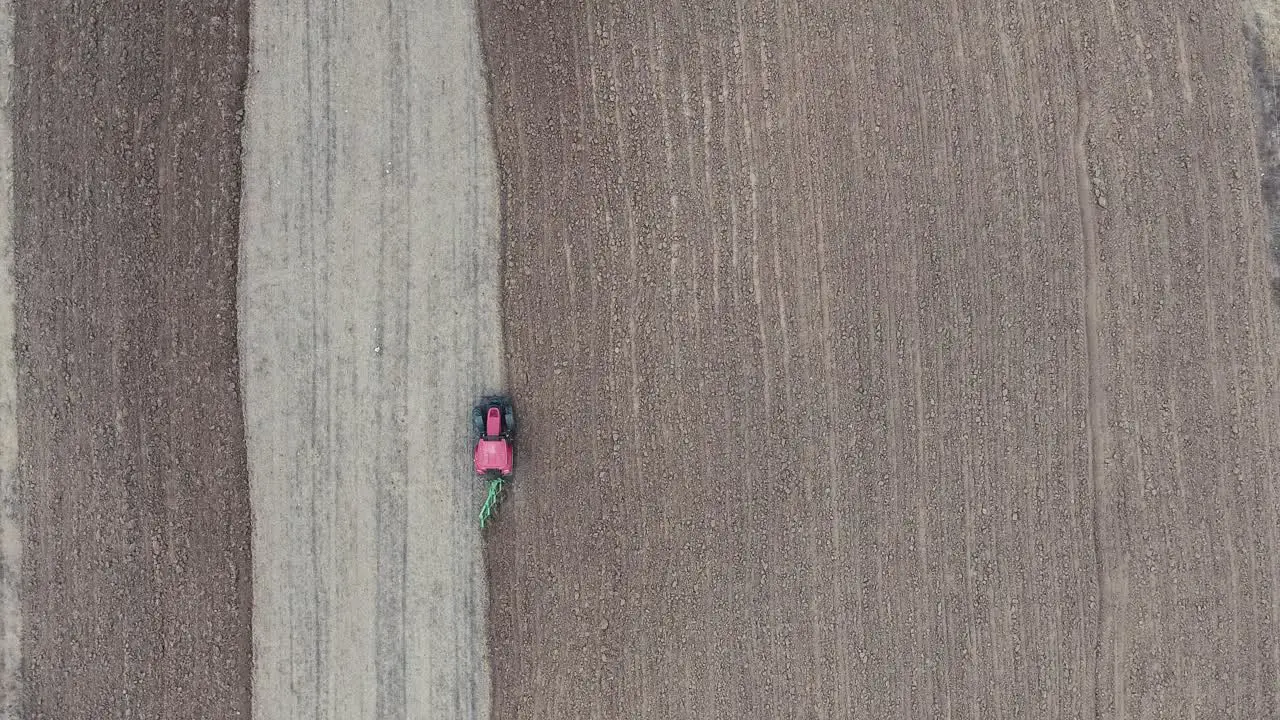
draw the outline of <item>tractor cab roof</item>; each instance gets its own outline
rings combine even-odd
[[[480,474],[495,471],[502,475],[511,474],[513,462],[513,451],[511,445],[506,439],[498,438],[496,439],[482,439],[477,442],[474,455],[475,471]]]

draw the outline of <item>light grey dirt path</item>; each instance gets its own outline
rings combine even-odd
[[[9,109],[13,52],[12,39],[12,10],[8,0],[0,0],[0,717],[16,716],[20,696],[19,673],[21,654],[21,615],[18,593],[21,577],[21,523],[16,474],[17,459],[16,406],[16,366],[14,362],[14,304],[12,236],[12,132]]]
[[[502,373],[498,296],[497,199],[474,12],[468,1],[395,2],[381,4],[262,2],[253,8],[251,69],[244,136],[244,193],[242,222],[241,341],[254,521],[254,710],[258,718],[486,718],[489,689],[484,627],[485,589],[475,518],[481,489],[467,467],[466,410],[475,394],[501,387]]]

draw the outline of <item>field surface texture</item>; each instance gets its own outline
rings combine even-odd
[[[481,28],[491,80],[504,218],[504,315],[511,386],[522,404],[521,464],[511,503],[487,546],[496,718],[1273,717],[1280,713],[1280,526],[1277,516],[1276,320],[1269,296],[1253,126],[1255,113],[1237,7],[1207,2],[817,3],[536,3],[481,0]]]
[[[251,666],[249,493],[239,392],[235,324],[240,89],[245,75],[247,7],[240,2],[167,2],[163,12],[139,12],[135,2],[76,3],[56,1],[17,4],[14,20],[14,64],[11,106],[13,157],[17,455],[22,503],[22,604],[23,718],[247,718]],[[6,423],[0,436],[0,462],[8,456],[12,431]]]
[[[12,128],[9,99],[12,85],[12,8],[9,0],[0,0],[0,718],[15,717],[20,709],[21,693],[20,670],[22,626],[20,591],[21,585],[22,507],[17,469],[16,382],[17,375],[14,353],[14,292],[12,267]]]
[[[474,7],[464,1],[421,2],[258,2],[253,9],[251,73],[246,104],[240,303],[245,408],[254,522],[254,716],[262,719],[487,718],[489,705],[484,570],[476,519],[484,488],[469,469],[468,411],[475,397],[502,386],[497,187]]]

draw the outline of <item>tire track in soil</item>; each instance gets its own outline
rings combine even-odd
[[[1111,654],[1109,647],[1104,653],[1104,638],[1115,636],[1114,611],[1116,592],[1106,560],[1104,533],[1110,526],[1102,521],[1109,509],[1106,499],[1109,495],[1103,457],[1107,443],[1106,436],[1105,382],[1103,378],[1099,334],[1101,323],[1101,313],[1098,283],[1098,235],[1094,207],[1096,202],[1086,146],[1089,128],[1089,111],[1088,88],[1080,83],[1075,132],[1072,148],[1075,156],[1083,260],[1081,300],[1086,352],[1087,411],[1086,430],[1088,449],[1088,483],[1092,500],[1093,549],[1096,560],[1096,583],[1098,595],[1095,620],[1099,638],[1095,659],[1098,674],[1109,665],[1115,674],[1118,666],[1114,659],[1104,663],[1104,657]],[[1122,683],[1124,679],[1116,673],[1113,682]],[[1100,704],[1095,687],[1095,711]],[[1122,708],[1117,715],[1124,717]]]
[[[1244,28],[1257,103],[1257,148],[1261,194],[1266,220],[1265,233],[1269,254],[1264,263],[1270,278],[1273,301],[1280,301],[1280,224],[1280,199],[1276,192],[1280,154],[1278,148],[1280,117],[1277,107],[1280,102],[1280,74],[1275,71],[1280,62],[1279,50],[1280,24],[1276,6],[1267,0],[1245,5]],[[1280,508],[1280,484],[1272,483],[1266,489],[1267,509],[1263,514],[1263,521],[1271,530],[1266,540],[1270,562],[1269,576],[1273,585],[1280,584]],[[1280,643],[1272,643],[1269,664],[1276,674],[1273,682],[1280,683]],[[1272,593],[1270,617],[1280,617],[1280,593]],[[1254,309],[1253,324],[1264,324],[1267,314],[1266,309]],[[1273,409],[1273,419],[1280,414],[1280,409]],[[1254,360],[1265,363],[1265,356]],[[1276,312],[1274,303],[1270,310]]]
[[[12,127],[10,117],[13,53],[13,10],[8,0],[0,0],[0,717],[17,717],[21,699],[21,647],[23,631],[21,602],[22,534],[23,515],[18,474],[16,404],[17,373],[14,355],[14,305],[12,228],[13,208],[12,182],[13,178]]]

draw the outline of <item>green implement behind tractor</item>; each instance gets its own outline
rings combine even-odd
[[[487,478],[487,495],[479,515],[480,528],[484,529],[497,512],[497,508],[501,501],[505,492],[505,486],[510,478],[496,473],[491,473]]]

